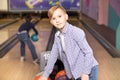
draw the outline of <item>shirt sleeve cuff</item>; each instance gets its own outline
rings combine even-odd
[[[47,78],[49,77],[49,74],[46,72],[45,71],[42,75]]]

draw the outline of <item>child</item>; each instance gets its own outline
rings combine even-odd
[[[39,62],[39,60],[37,54],[35,50],[35,48],[31,40],[30,39],[29,32],[32,28],[37,36],[38,35],[38,31],[36,30],[34,26],[31,22],[32,18],[31,16],[26,16],[25,19],[26,22],[21,25],[18,30],[17,36],[20,41],[21,45],[20,47],[21,53],[21,61],[24,61],[25,59],[25,44],[28,45],[29,49],[30,49],[33,60],[34,65],[35,64],[38,64]]]
[[[47,80],[47,79],[52,71],[55,63],[59,55],[61,61],[63,62],[64,66],[67,76],[70,80],[73,78],[76,80],[98,80],[98,63],[94,57],[93,54],[93,52],[86,39],[84,31],[79,28],[74,26],[67,22],[68,18],[68,16],[65,9],[62,6],[58,5],[57,6],[53,6],[53,7],[49,9],[48,14],[49,20],[50,18],[50,23],[55,26],[58,30],[55,35],[55,38],[54,43],[52,48],[51,53],[46,66],[43,72],[42,73],[42,77],[38,80]],[[61,35],[65,36],[64,37],[64,40],[61,40]]]

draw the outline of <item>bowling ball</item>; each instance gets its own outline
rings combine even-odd
[[[32,34],[31,39],[31,40],[35,42],[38,41],[38,38],[36,34]]]
[[[55,77],[55,80],[69,80],[66,74],[65,70],[62,70],[58,72]]]
[[[39,80],[41,76],[41,75],[37,76],[36,76],[34,80]],[[51,80],[49,77],[48,80]]]

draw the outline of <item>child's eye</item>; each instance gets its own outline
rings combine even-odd
[[[55,18],[52,18],[52,20],[55,20]]]
[[[58,16],[58,17],[62,17],[60,16],[62,15]]]

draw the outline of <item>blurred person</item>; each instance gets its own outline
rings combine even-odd
[[[25,18],[25,22],[19,27],[18,31],[17,36],[20,41],[20,45],[21,43],[20,47],[20,51],[21,55],[20,53],[21,57],[20,60],[23,61],[25,61],[25,45],[27,45],[31,52],[32,57],[33,61],[33,63],[38,64],[39,64],[39,60],[34,46],[30,38],[30,37],[29,33],[32,28],[37,36],[38,34],[38,32],[35,28],[34,24],[31,22],[32,18],[31,16],[26,16]]]

